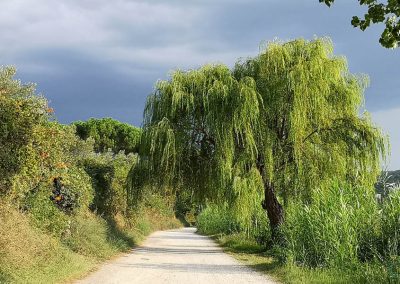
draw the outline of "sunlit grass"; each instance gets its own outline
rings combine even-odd
[[[87,212],[76,216],[71,227],[70,235],[60,239],[48,233],[33,226],[29,216],[20,212],[8,204],[0,201],[0,283],[57,283],[69,281],[82,277],[97,267],[105,260],[130,250],[133,246],[137,245],[150,233],[155,230],[180,227],[180,223],[172,217],[163,215],[155,216],[157,210],[153,209],[148,211],[144,209],[136,220],[136,225],[123,227],[112,220],[107,221],[93,213]]]
[[[384,269],[379,263],[371,264],[361,264],[347,269],[334,267],[335,268],[310,268],[295,265],[291,262],[284,263],[280,262],[268,251],[264,247],[249,239],[243,234],[234,234],[230,235],[214,235],[212,236],[222,247],[225,252],[231,255],[242,263],[255,270],[265,274],[279,282],[292,284],[309,283],[313,284],[326,283],[398,283],[398,277],[393,274],[391,282],[387,282],[387,278],[383,279],[382,274]]]
[[[265,248],[254,241],[248,239],[242,234],[235,234],[231,235],[215,235],[214,238],[223,248],[223,250],[244,264],[255,270],[273,277],[277,282],[298,284],[296,283],[351,283],[351,280],[343,275],[340,271],[330,271],[319,269],[305,269],[290,265],[286,265],[281,263],[270,254],[265,252]]]

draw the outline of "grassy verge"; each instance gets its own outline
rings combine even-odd
[[[333,269],[322,268],[312,269],[298,266],[291,264],[282,264],[263,248],[254,241],[247,239],[245,235],[241,234],[234,234],[230,235],[216,235],[212,236],[221,246],[226,252],[241,262],[255,270],[273,277],[277,282],[297,284],[300,283],[379,283],[371,280],[373,282],[366,282],[364,276],[359,274],[364,274],[372,271],[374,267],[360,267],[355,270],[351,269],[341,269],[337,268]]]
[[[33,226],[29,217],[9,205],[2,203],[0,209],[0,283],[57,283],[70,281],[81,277],[97,267],[103,261],[129,250],[140,242],[150,233],[155,230],[179,227],[180,223],[171,216],[154,216],[154,212],[146,209],[135,221],[133,225],[127,226],[117,221],[107,221],[92,213],[86,212],[75,217],[69,229],[61,238],[50,234]]]

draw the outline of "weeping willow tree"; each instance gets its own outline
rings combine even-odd
[[[358,185],[371,186],[379,173],[381,160],[385,155],[386,142],[378,128],[374,127],[367,113],[360,114],[367,80],[349,73],[346,58],[334,56],[331,40],[323,38],[311,41],[297,40],[285,43],[272,42],[256,57],[237,63],[233,71],[222,65],[208,65],[196,70],[174,72],[170,80],[157,82],[154,94],[149,96],[145,111],[141,153],[141,161],[132,171],[132,194],[139,195],[141,186],[145,183],[192,190],[199,198],[229,203],[239,216],[246,219],[255,206],[261,206],[266,210],[273,233],[284,221],[284,210],[282,204],[296,198],[307,201],[313,189],[326,187],[335,179]]]
[[[140,153],[140,162],[131,170],[131,189],[132,201],[137,200],[141,190],[147,185],[155,185],[160,188],[174,187],[192,191],[200,199],[209,198],[216,201],[234,200],[236,196],[231,190],[233,183],[240,184],[239,174],[251,175],[250,169],[243,170],[239,167],[249,166],[248,161],[255,160],[257,151],[252,127],[257,124],[261,99],[257,92],[254,80],[246,77],[239,80],[234,78],[230,69],[222,65],[207,65],[200,69],[186,72],[178,71],[173,74],[170,81],[161,81],[157,83],[155,93],[149,96],[145,111]],[[244,191],[243,197],[247,196]]]
[[[257,57],[237,64],[233,72],[236,79],[251,77],[255,80],[257,92],[260,94],[263,106],[256,128],[261,130],[256,134],[258,154],[255,164],[264,180],[264,196],[263,207],[267,211],[272,228],[278,227],[283,221],[284,216],[282,206],[276,196],[281,197],[286,204],[290,198],[300,198],[307,201],[313,189],[330,186],[332,180],[340,180],[350,184],[372,188],[380,171],[381,160],[386,154],[386,141],[378,128],[374,127],[367,112],[360,114],[363,103],[363,94],[369,80],[364,76],[355,76],[349,72],[345,57],[333,56],[333,47],[331,41],[325,38],[312,41],[298,40],[282,44],[278,43],[271,44]]]

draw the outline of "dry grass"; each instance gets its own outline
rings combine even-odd
[[[88,212],[76,216],[71,229],[71,235],[60,240],[32,226],[29,217],[15,209],[8,203],[0,202],[0,283],[56,283],[69,281],[81,277],[93,269],[103,261],[130,249],[144,239],[146,235],[155,230],[175,228],[181,226],[177,219],[166,216],[155,215],[151,212],[144,213],[139,220],[140,226],[129,227],[127,223],[118,216],[114,222],[105,220],[92,213]]]
[[[0,245],[1,249],[0,260],[0,282],[25,283],[53,283],[69,277],[75,277],[93,267],[95,263],[94,259],[86,258],[69,250],[56,239],[30,226],[28,218],[10,206],[0,202]]]

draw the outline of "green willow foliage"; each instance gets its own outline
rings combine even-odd
[[[145,127],[142,139],[142,154],[141,161],[132,175],[137,177],[132,180],[147,178],[158,184],[173,184],[181,188],[192,189],[199,197],[217,197],[223,200],[227,198],[233,198],[235,193],[226,189],[231,189],[233,165],[235,165],[237,174],[237,184],[239,184],[240,173],[243,172],[243,178],[251,173],[239,168],[244,165],[244,161],[255,158],[256,152],[254,140],[250,135],[241,135],[241,128],[246,128],[250,134],[252,123],[256,123],[257,115],[253,110],[259,103],[260,99],[255,90],[255,83],[250,77],[239,81],[235,80],[227,67],[221,65],[217,66],[208,65],[200,69],[187,72],[175,72],[171,82],[160,81],[157,85],[157,90],[155,94],[149,97],[145,112]],[[235,139],[225,139],[236,136],[253,147],[245,147],[241,154],[242,158],[235,154],[236,150]],[[251,115],[242,120],[240,113],[235,115],[235,109],[240,109]],[[143,174],[147,170],[154,174]],[[243,194],[243,198],[247,198],[248,194]],[[134,174],[140,170],[141,174]],[[243,159],[243,164],[238,160]],[[224,147],[216,147],[218,144]]]
[[[334,56],[331,40],[323,38],[311,41],[297,40],[285,43],[274,42],[270,44],[256,57],[238,63],[233,71],[222,65],[207,65],[197,70],[174,72],[170,80],[157,82],[154,94],[149,96],[145,111],[140,163],[131,172],[132,179],[131,194],[139,196],[141,184],[173,185],[177,189],[193,190],[198,197],[219,202],[229,202],[241,221],[248,222],[262,199],[269,216],[271,226],[275,227],[283,222],[283,210],[279,200],[301,199],[308,201],[314,189],[327,187],[334,178],[356,185],[373,185],[380,170],[380,160],[385,154],[386,142],[379,129],[373,126],[367,113],[359,114],[366,82],[365,78],[349,74],[345,58]]]
[[[363,91],[367,84],[367,78],[349,74],[345,57],[334,56],[332,42],[328,39],[319,39],[311,42],[300,40],[283,44],[279,43],[272,43],[258,57],[237,64],[234,71],[235,77],[239,79],[248,76],[255,79],[258,91],[262,98],[264,108],[261,114],[258,126],[261,130],[257,143],[262,151],[268,178],[272,180],[280,191],[285,200],[290,196],[301,196],[307,198],[313,188],[327,186],[334,178],[354,184],[373,185],[380,170],[380,158],[385,156],[387,143],[380,130],[373,125],[367,112],[359,115],[363,101]]]

